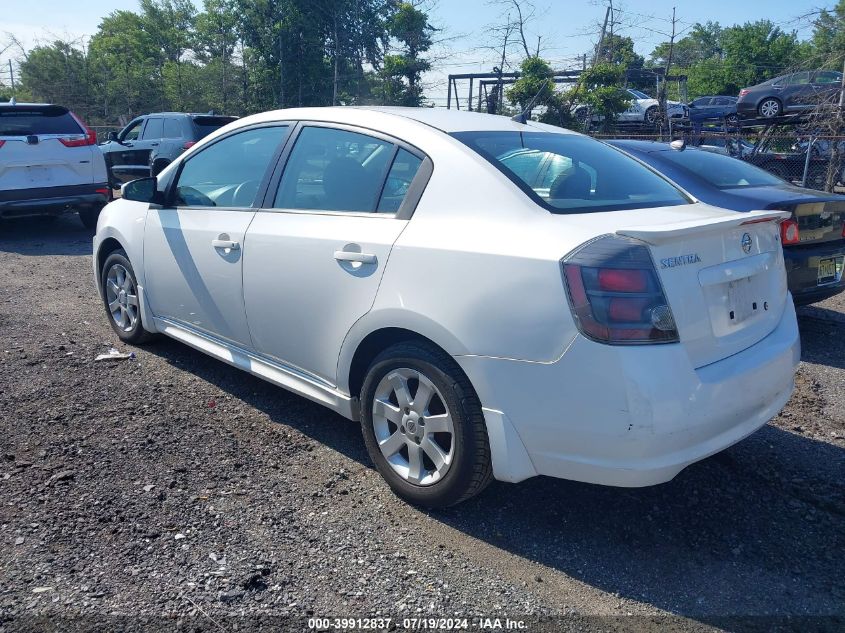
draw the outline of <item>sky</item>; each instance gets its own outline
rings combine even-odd
[[[696,22],[719,21],[723,26],[766,18],[788,31],[796,30],[803,38],[811,33],[810,21],[800,18],[820,7],[832,6],[835,0],[688,0],[615,0],[618,32],[633,39],[637,53],[647,56],[659,42],[669,40],[666,34],[671,28],[672,7],[676,7],[677,25],[680,36]],[[424,0],[431,4],[431,21],[439,30],[434,37],[440,41],[432,54],[435,70],[424,77],[427,97],[437,105],[445,105],[448,73],[491,72],[494,65],[498,65],[497,54],[489,48],[495,44],[489,28],[503,22],[507,13],[506,7],[494,0]],[[3,52],[11,33],[28,48],[53,36],[72,39],[94,34],[102,17],[117,9],[138,10],[138,0],[0,0],[2,19],[0,23],[0,80],[8,84],[8,59],[19,54],[13,47]],[[606,0],[534,0],[538,15],[527,27],[527,40],[532,50],[536,48],[539,36],[541,55],[561,70],[578,66],[577,58],[595,45],[605,13]],[[462,86],[461,99],[465,100],[467,86]]]

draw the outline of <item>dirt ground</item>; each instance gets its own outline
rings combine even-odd
[[[845,295],[799,311],[803,350],[795,394],[782,414],[745,441],[684,471],[671,483],[643,489],[618,489],[544,478],[513,484],[494,483],[481,496],[448,511],[424,512],[395,499],[369,462],[357,426],[318,406],[170,340],[128,351],[110,331],[92,282],[90,236],[72,215],[52,223],[30,220],[0,224],[0,631],[61,630],[309,630],[308,617],[389,617],[403,631],[405,619],[431,615],[468,617],[471,631],[481,629],[479,617],[520,619],[532,630],[685,630],[842,630],[845,618]],[[93,359],[112,346],[137,354],[134,360],[96,364]]]

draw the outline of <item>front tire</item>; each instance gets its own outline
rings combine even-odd
[[[132,266],[125,251],[121,249],[117,249],[108,255],[101,270],[101,281],[102,297],[107,317],[112,328],[123,342],[135,345],[143,344],[151,339],[152,335],[143,329],[137,280]]]
[[[394,345],[382,352],[371,364],[361,391],[361,421],[364,440],[369,454],[379,472],[398,496],[413,504],[431,508],[455,505],[481,492],[492,481],[492,467],[486,427],[479,400],[467,378],[450,356],[432,345],[419,342],[406,342]]]

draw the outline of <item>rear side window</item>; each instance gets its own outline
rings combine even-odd
[[[344,130],[320,127],[304,127],[301,132],[287,162],[274,203],[274,208],[332,211],[375,212],[388,169],[394,156],[394,145],[390,142],[366,135]]]
[[[404,149],[400,148],[389,172],[382,192],[377,211],[381,213],[394,213],[398,212],[412,182],[422,163],[422,159]]]
[[[172,139],[178,139],[182,137],[181,125],[179,120],[171,118],[164,119],[164,129],[163,138]]]
[[[65,107],[54,106],[38,107],[16,106],[14,107],[0,107],[0,136],[56,135],[77,135],[84,132]]]
[[[162,139],[163,135],[163,118],[149,118],[147,121],[142,134],[142,138],[146,140]]]
[[[592,139],[578,135],[535,132],[461,132],[453,135],[490,162],[521,188],[531,199],[553,213],[576,213],[623,210],[687,204],[691,202],[684,194],[667,180],[638,162],[608,146]],[[539,177],[509,165],[515,155],[534,156],[537,162],[544,165]]]

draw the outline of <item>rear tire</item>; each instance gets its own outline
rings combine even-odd
[[[78,211],[79,219],[86,228],[92,231],[96,230],[97,223],[102,207],[89,209],[82,209]]]
[[[481,492],[492,481],[492,467],[486,425],[478,398],[468,379],[449,355],[430,344],[412,341],[396,344],[383,351],[371,364],[361,391],[361,421],[364,440],[369,454],[379,472],[398,496],[413,504],[431,508],[455,505]]]
[[[124,249],[117,249],[108,255],[100,272],[101,296],[109,323],[121,341],[135,345],[140,345],[152,340],[153,336],[143,328],[137,280],[132,266]]]
[[[658,106],[650,106],[646,111],[644,115],[644,122],[648,125],[654,125],[657,120],[658,110]]]
[[[758,105],[758,113],[763,118],[775,118],[781,115],[783,111],[783,107],[780,101],[776,98],[772,97],[767,97]]]

